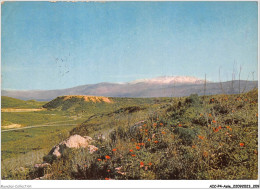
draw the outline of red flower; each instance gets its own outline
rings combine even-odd
[[[98,161],[102,161],[102,159],[97,159]]]
[[[111,180],[109,178],[105,178],[105,180]]]
[[[106,159],[110,159],[111,157],[107,155],[105,157]]]
[[[163,126],[163,123],[160,123],[161,126]]]
[[[134,157],[137,155],[133,154],[130,156]]]
[[[152,164],[150,161],[148,165],[151,166]]]
[[[202,141],[204,138],[204,137],[199,135],[198,134],[198,139],[199,137]]]
[[[211,121],[214,123],[216,123],[216,120]]]
[[[243,147],[244,147],[245,144],[244,143],[240,143],[240,146]]]
[[[111,150],[115,152],[117,150],[118,149],[113,149]]]
[[[157,123],[154,123],[153,126],[157,126]]]
[[[148,139],[148,141],[151,141],[151,139]]]
[[[213,128],[213,130],[214,132],[218,132],[220,130],[217,128]]]
[[[130,148],[129,152],[133,152],[132,148],[131,150]]]
[[[144,162],[140,162],[140,167],[144,167]]]
[[[138,146],[136,146],[136,149],[139,150],[141,148]]]
[[[154,143],[158,143],[160,141],[154,141]]]
[[[180,127],[183,125],[181,124],[177,125]]]

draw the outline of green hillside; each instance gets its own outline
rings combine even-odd
[[[65,149],[64,153],[60,158],[56,159],[46,153],[43,159],[52,165],[47,169],[41,170],[28,166],[27,173],[11,174],[4,179],[32,179],[47,174],[52,175],[47,179],[56,179],[75,180],[79,179],[94,180],[112,179],[119,180],[209,180],[249,180],[258,178],[258,90],[253,90],[247,93],[234,95],[222,95],[200,96],[193,94],[188,97],[174,98],[109,98],[112,103],[85,101],[81,98],[71,98],[64,100],[64,96],[44,105],[50,111],[61,112],[72,115],[89,113],[77,127],[72,127],[70,131],[66,130],[66,134],[73,135],[90,136],[96,141],[92,144],[99,150],[92,154],[86,149]]]
[[[255,90],[248,93],[239,95],[218,95],[201,97],[194,95],[184,98],[174,98],[171,102],[151,105],[150,104],[149,109],[140,109],[134,112],[118,111],[89,119],[76,128],[71,131],[71,134],[79,134],[82,136],[88,135],[93,137],[103,133],[106,139],[102,140],[97,140],[95,144],[99,149],[97,152],[91,155],[85,149],[74,150],[70,150],[60,159],[54,161],[48,173],[52,174],[51,179],[141,179],[169,179],[173,180],[178,179],[206,179],[210,180],[219,179],[229,180],[238,179],[258,179],[258,167],[257,163],[258,153],[258,92]],[[141,121],[145,121],[134,130],[132,130],[134,124]]]
[[[1,96],[1,108],[18,108],[16,109],[21,108],[21,109],[24,108],[42,108],[42,104],[43,105],[47,102],[41,102],[33,100],[24,101],[24,100],[17,99],[5,96]]]

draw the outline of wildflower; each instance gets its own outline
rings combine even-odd
[[[212,117],[212,114],[209,114],[209,117]]]
[[[216,120],[211,121],[214,123],[216,123]]]
[[[59,171],[59,173],[62,173],[62,171]]]
[[[115,148],[111,150],[114,152],[118,150]]]
[[[146,127],[148,125],[145,124],[142,126]]]
[[[152,125],[156,127],[157,125],[157,123],[155,123]]]
[[[141,146],[144,146],[146,144],[144,143],[140,143]]]
[[[87,165],[84,165],[85,168],[87,168]]]
[[[208,153],[207,152],[203,152],[203,156],[206,157],[208,157]]]
[[[107,172],[108,172],[112,171],[108,169]]]
[[[132,148],[131,150],[130,148],[129,152],[133,152]]]
[[[192,148],[195,149],[196,147],[196,145],[192,145]]]
[[[177,125],[180,127],[183,125],[181,124]]]
[[[244,143],[240,143],[240,146],[243,147],[244,147],[245,144]]]
[[[140,148],[140,146],[136,146],[136,149],[139,150]]]
[[[148,132],[148,129],[146,129],[145,132]]]
[[[198,139],[199,137],[202,141],[204,138],[204,137],[200,135],[198,135]]]
[[[106,159],[110,159],[111,157],[107,155],[105,157]]]
[[[102,161],[102,159],[97,159],[98,161]]]
[[[153,164],[150,162],[147,164],[150,166]]]
[[[201,116],[203,116],[202,112],[200,115]]]
[[[140,162],[140,167],[144,167],[144,162]]]
[[[133,154],[130,156],[134,157],[137,155]]]
[[[227,125],[227,130],[228,128],[231,132],[232,130],[232,128],[228,126]]]
[[[105,180],[111,180],[109,178],[105,178]]]
[[[148,137],[148,141],[151,141],[150,137],[149,139]]]
[[[164,131],[162,131],[162,134],[166,134],[166,132]]]
[[[220,130],[222,127],[219,125],[218,129]]]
[[[213,128],[213,130],[214,132],[218,132],[220,130],[217,128]]]
[[[254,150],[254,153],[257,154],[258,153],[257,150]]]
[[[158,143],[160,141],[154,141],[154,143]]]
[[[163,126],[163,123],[160,123],[160,126]]]

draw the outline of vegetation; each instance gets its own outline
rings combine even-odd
[[[99,149],[91,155],[87,149],[82,148],[76,149],[66,149],[60,158],[50,161],[51,166],[41,170],[32,168],[27,169],[21,178],[30,179],[45,175],[49,175],[48,179],[125,179],[130,180],[177,179],[207,179],[211,180],[258,179],[258,90],[253,90],[247,93],[232,95],[222,95],[200,96],[195,94],[188,97],[172,98],[135,99],[121,98],[113,98],[114,103],[96,105],[97,109],[93,108],[94,102],[88,110],[89,115],[82,124],[70,130],[69,135],[78,134],[82,136],[92,136],[95,140],[94,144]],[[59,110],[76,114],[89,107],[82,105],[75,105],[70,105],[68,109],[60,109],[56,107],[51,111]],[[9,176],[4,179],[12,179],[15,177]]]
[[[45,104],[47,103],[45,102],[41,102],[33,100],[28,100],[26,101],[13,98],[5,96],[2,96],[1,99],[1,108],[40,108]]]

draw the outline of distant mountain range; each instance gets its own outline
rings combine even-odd
[[[47,101],[52,100],[58,96],[71,95],[91,95],[95,96],[118,97],[173,97],[188,96],[192,94],[204,95],[204,91],[206,95],[217,94],[236,94],[240,92],[245,92],[253,89],[258,87],[258,81],[250,81],[240,80],[221,82],[214,82],[206,81],[206,89],[205,86],[205,81],[194,77],[184,76],[166,76],[150,79],[145,79],[124,83],[107,83],[89,84],[66,89],[48,90],[27,90],[29,91],[2,90],[2,96],[6,96],[20,99],[25,100],[36,99],[34,100]]]

